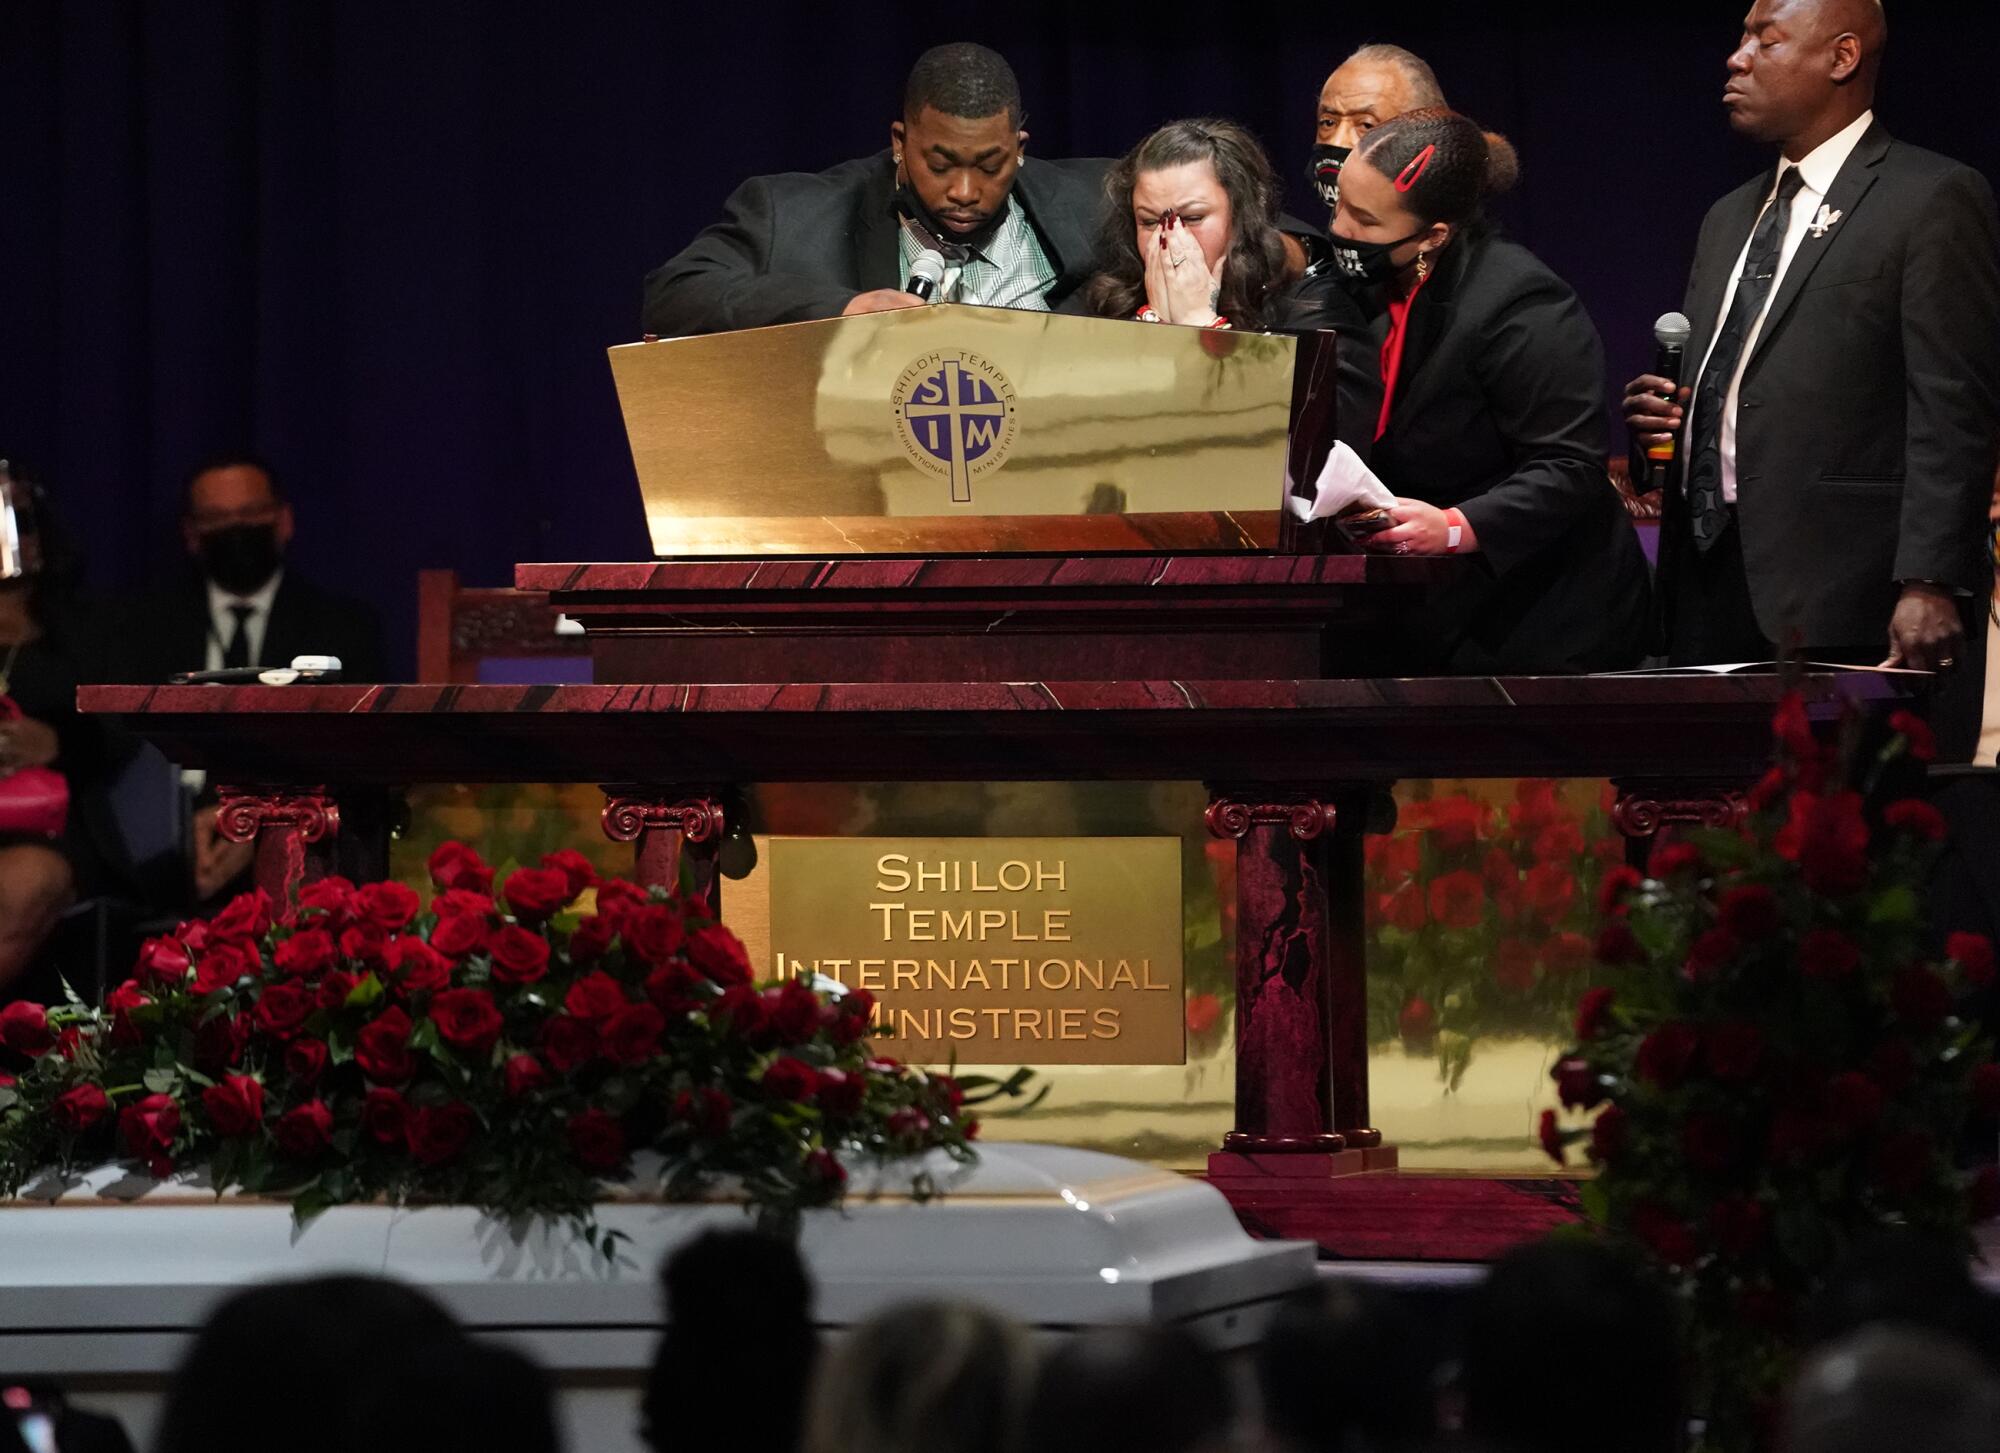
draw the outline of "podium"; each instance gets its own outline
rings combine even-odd
[[[654,562],[521,565],[516,579],[585,627],[595,684],[574,686],[90,687],[79,697],[223,784],[225,832],[259,844],[259,875],[274,893],[381,844],[381,827],[343,814],[343,792],[416,781],[597,783],[605,789],[604,825],[649,881],[672,882],[686,861],[709,887],[732,788],[754,783],[912,781],[1199,781],[1209,786],[1204,830],[1237,850],[1235,1125],[1208,1170],[1248,1223],[1268,1233],[1312,1235],[1341,1254],[1419,1257],[1407,1205],[1373,1200],[1358,1240],[1337,1228],[1348,1173],[1393,1167],[1394,1152],[1368,1108],[1362,839],[1393,825],[1389,787],[1400,777],[1604,776],[1616,780],[1635,854],[1664,824],[1731,821],[1767,759],[1768,719],[1785,685],[1772,677],[1408,679],[1386,649],[1388,623],[1442,579],[1477,562],[1323,553],[1284,524],[1283,501],[1332,445],[1332,340],[1293,341],[1157,326],[942,307],[612,350],[656,551]],[[1522,1216],[1484,1200],[1457,1254],[1484,1254],[1557,1214],[1532,1195]],[[1876,674],[1822,674],[1799,683],[1817,710],[1892,700],[1896,686]]]

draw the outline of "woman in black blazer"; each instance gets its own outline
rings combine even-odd
[[[1338,276],[1325,285],[1344,288],[1367,320],[1381,363],[1379,393],[1341,400],[1343,409],[1373,411],[1373,419],[1345,420],[1342,436],[1372,438],[1367,462],[1398,498],[1394,526],[1368,539],[1369,548],[1403,554],[1470,555],[1465,569],[1408,626],[1413,667],[1457,675],[1583,672],[1635,667],[1645,651],[1649,574],[1634,528],[1606,471],[1604,357],[1596,331],[1574,292],[1526,249],[1494,235],[1482,217],[1481,198],[1512,184],[1516,170],[1511,146],[1449,110],[1429,109],[1405,114],[1368,132],[1345,168],[1332,239]]]

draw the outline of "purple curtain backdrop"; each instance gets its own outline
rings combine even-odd
[[[1036,152],[1109,155],[1175,115],[1232,114],[1261,133],[1290,182],[1293,211],[1311,216],[1301,174],[1317,88],[1331,64],[1362,40],[1396,40],[1431,58],[1454,104],[1516,140],[1525,170],[1504,222],[1579,288],[1608,343],[1612,387],[1649,361],[1651,319],[1677,302],[1705,207],[1763,162],[1726,130],[1718,99],[1740,5],[1631,9],[1629,19],[1600,18],[1609,7],[1329,6],[995,6],[919,22],[911,5],[699,6],[632,0],[557,6],[490,0],[7,0],[0,26],[0,448],[50,477],[99,586],[132,588],[172,566],[179,480],[195,457],[248,442],[288,471],[301,518],[301,566],[378,603],[403,671],[413,664],[414,571],[452,565],[474,584],[505,583],[516,559],[631,558],[648,548],[602,349],[635,336],[641,275],[684,243],[743,175],[822,166],[882,145],[908,63],[928,43],[970,37],[1002,47],[1022,74]],[[2000,48],[2000,8],[1898,6],[1882,115],[1901,137],[2000,170],[2000,128],[1984,98]]]

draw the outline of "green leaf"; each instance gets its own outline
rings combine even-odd
[[[1609,1195],[1602,1182],[1595,1178],[1579,1183],[1578,1198],[1584,1217],[1595,1225],[1606,1225],[1609,1209]]]
[[[157,1094],[172,1094],[180,1085],[180,1078],[176,1069],[171,1067],[148,1069],[142,1077],[142,1083],[149,1092]]]
[[[350,991],[343,1003],[346,1009],[365,1009],[371,1007],[382,999],[386,991],[381,980],[371,972],[363,977],[359,983]]]
[[[1868,921],[1871,925],[1904,925],[1919,922],[1922,916],[1922,906],[1914,889],[1905,883],[1886,888],[1879,896],[1869,910]]]

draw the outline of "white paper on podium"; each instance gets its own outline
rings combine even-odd
[[[1394,506],[1396,498],[1346,442],[1337,440],[1315,484],[1315,497],[1310,500],[1297,496],[1288,496],[1288,505],[1300,520],[1307,521],[1333,517],[1357,505],[1363,508],[1388,509]]]

